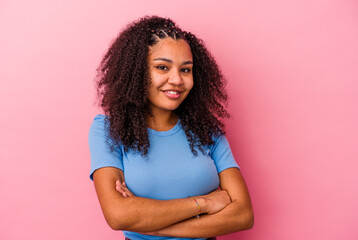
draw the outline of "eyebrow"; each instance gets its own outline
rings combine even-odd
[[[165,58],[155,58],[154,61],[163,61],[173,64],[173,61],[169,59]],[[193,64],[193,62],[191,61],[186,61],[182,63],[182,65],[191,64]]]

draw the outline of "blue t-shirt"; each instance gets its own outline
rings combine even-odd
[[[215,143],[210,146],[203,146],[205,154],[197,149],[198,156],[194,156],[190,149],[189,142],[179,120],[173,128],[167,131],[158,131],[148,128],[148,132],[150,144],[148,151],[148,159],[141,157],[141,154],[130,149],[126,153],[123,146],[111,152],[107,141],[111,142],[105,123],[105,115],[99,114],[94,117],[89,132],[89,143],[91,162],[90,178],[93,180],[92,175],[94,171],[102,167],[115,167],[121,169],[124,173],[125,181],[128,188],[136,196],[160,200],[167,200],[207,194],[219,187],[219,180],[218,173],[228,168],[235,167],[240,169],[234,158],[228,142],[224,135],[213,139]],[[146,239],[150,240],[177,239],[194,239],[192,238],[179,238],[150,236],[128,231],[123,231],[124,235],[131,239]]]

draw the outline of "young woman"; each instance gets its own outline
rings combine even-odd
[[[91,158],[91,168],[90,177],[93,181],[102,210],[107,222],[112,229],[123,230],[126,239],[213,239],[217,236],[251,228],[253,224],[253,211],[248,191],[225,135],[224,125],[219,118],[230,117],[225,108],[227,97],[224,87],[224,80],[219,68],[202,41],[193,34],[182,30],[171,20],[154,16],[150,17],[146,16],[128,25],[113,42],[98,68],[97,92],[105,115],[99,114],[95,116],[89,131],[89,143]]]

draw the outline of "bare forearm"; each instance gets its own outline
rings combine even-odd
[[[146,231],[155,231],[169,226],[175,223],[182,221],[198,214],[198,207],[196,203],[193,199],[186,198],[169,200],[157,200],[140,197],[136,197],[128,190],[129,197],[124,197],[121,193],[116,190],[116,182],[118,182],[122,179],[124,179],[123,174],[120,170],[108,167],[110,168],[102,168],[96,171],[93,176],[95,186],[98,198],[105,218],[110,227],[115,230],[124,230],[137,232]],[[201,205],[210,207],[210,201],[203,197],[197,197],[196,199]],[[215,212],[217,212],[228,204],[225,204]]]
[[[123,230],[137,232],[146,232],[157,231],[192,217],[198,214],[200,209],[201,213],[215,213],[221,210],[231,202],[230,197],[226,191],[218,189],[208,194],[201,196],[196,196],[195,200],[191,198],[185,198],[169,200],[157,200],[141,197],[137,197],[127,188],[125,184],[121,184],[116,171],[111,168],[103,168],[94,173],[94,181],[97,193],[102,210],[107,222],[112,229],[119,230]]]
[[[198,213],[198,208],[194,200],[189,198],[177,199],[164,201],[145,198],[137,197],[131,197],[129,198],[121,199],[120,208],[112,209],[112,211],[116,212],[114,219],[111,219],[111,227],[118,230],[123,230],[140,232],[147,231],[155,231],[169,226],[192,217]],[[200,198],[196,199],[204,205],[204,200]]]
[[[208,215],[208,214],[203,215],[199,218],[193,218],[183,221],[161,230],[153,233],[153,235],[179,237],[199,238],[200,237],[210,237],[222,235],[244,230],[250,229],[253,225],[253,215],[251,207],[241,207],[237,202],[232,202],[231,204],[227,205],[224,209],[217,213]]]

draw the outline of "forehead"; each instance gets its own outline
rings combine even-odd
[[[164,39],[161,39],[158,43],[153,46],[150,46],[149,49],[148,56],[149,60],[151,60],[158,57],[163,57],[175,60],[176,59],[181,60],[179,61],[186,60],[184,61],[191,60],[192,60],[192,54],[190,48],[190,47],[187,43],[187,42],[182,39],[175,40],[169,37],[168,37]]]

